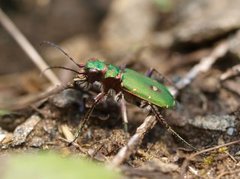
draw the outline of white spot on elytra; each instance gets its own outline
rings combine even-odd
[[[158,88],[156,86],[152,86],[152,90],[154,91],[158,91]]]

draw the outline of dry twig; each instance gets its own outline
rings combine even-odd
[[[189,161],[193,160],[194,157],[195,159],[195,157],[204,153],[212,151],[220,148],[225,147],[239,143],[240,143],[240,140],[238,140],[224,144],[216,146],[202,150],[192,154],[188,157],[186,159],[183,163],[181,169],[181,174],[183,177],[186,171],[186,169],[189,163]]]
[[[220,174],[215,178],[217,179],[221,179],[223,176],[228,175],[235,174],[236,173],[240,173],[240,169],[232,171],[227,171]]]
[[[228,81],[224,81],[222,84],[223,87],[228,90],[240,96],[240,86],[239,82],[232,80],[226,80]]]
[[[52,95],[62,91],[67,88],[71,86],[72,85],[67,85],[61,84],[63,85],[59,85],[52,87],[44,92],[41,93],[37,95],[24,97],[21,98],[16,100],[15,98],[14,100],[14,104],[11,100],[9,103],[0,104],[0,108],[2,109],[15,110],[23,109],[37,102],[41,103],[42,101],[43,100]]]
[[[238,75],[240,75],[240,64],[233,66],[232,68],[228,70],[220,76],[220,80],[222,80],[223,81]]]
[[[78,144],[74,142],[71,144],[76,147],[80,152],[85,154],[86,153],[83,148],[80,148],[82,147]],[[66,139],[62,137],[58,137],[59,140],[65,142],[63,143],[69,144],[69,140]]]
[[[191,83],[192,81],[199,73],[208,71],[217,60],[221,57],[225,55],[229,48],[229,44],[228,41],[224,41],[216,46],[210,55],[201,59],[200,63],[199,63],[192,68],[180,81],[176,83],[176,89],[171,89],[171,93],[175,96],[177,96],[178,92],[185,87]]]
[[[41,72],[49,67],[43,59],[31,44],[26,38],[14,24],[7,15],[3,12],[1,8],[0,9],[0,21],[3,26],[7,31],[16,41],[25,52],[35,64],[39,69]],[[49,81],[54,85],[56,85],[61,84],[60,79],[59,81],[58,77],[50,70],[43,74],[49,79]]]
[[[157,121],[155,116],[151,115],[147,117],[141,125],[137,128],[136,133],[132,136],[128,142],[128,144],[122,148],[120,150],[117,154],[113,159],[111,162],[111,167],[115,168],[116,167],[123,163],[127,158],[129,158],[132,153],[133,153],[137,146],[139,146],[141,143],[143,138],[148,131],[153,128]]]

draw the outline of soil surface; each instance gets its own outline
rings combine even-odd
[[[218,1],[199,0],[193,1],[185,0],[171,1],[127,0],[51,1],[30,1],[2,0],[0,4],[3,10],[43,57],[49,66],[61,66],[80,71],[60,50],[46,44],[40,45],[45,39],[58,45],[79,63],[85,64],[91,56],[112,64],[133,69],[143,74],[151,68],[156,69],[159,73],[153,73],[153,78],[166,85],[175,97],[176,105],[173,109],[160,109],[162,115],[169,125],[185,140],[198,150],[195,151],[183,142],[162,123],[158,122],[147,131],[142,140],[126,159],[117,167],[121,169],[124,178],[227,178],[240,178],[239,158],[240,103],[240,79],[239,72],[240,22],[239,0],[230,3],[226,0]],[[127,103],[128,131],[124,130],[120,102],[116,100],[113,91],[97,104],[81,134],[72,146],[67,145],[73,138],[83,118],[92,105],[95,97],[101,90],[98,84],[92,84],[87,88],[75,84],[69,88],[41,97],[43,93],[53,86],[22,50],[5,28],[0,28],[0,135],[0,155],[13,152],[33,152],[41,150],[52,150],[67,155],[86,156],[97,162],[110,163],[122,148],[126,145],[149,114],[148,110],[137,107],[136,102],[137,98]],[[74,84],[75,73],[69,70],[51,69],[63,83]]]

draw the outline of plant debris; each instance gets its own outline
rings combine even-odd
[[[119,170],[125,178],[239,178],[240,170],[239,164],[240,158],[239,132],[240,128],[240,67],[240,45],[239,0],[230,3],[226,0],[220,1],[198,0],[194,1],[184,0],[174,2],[169,0],[164,1],[156,0],[152,1],[144,0],[109,0],[83,1],[74,0],[68,1],[44,1],[44,3],[25,1],[21,2],[2,0],[1,5],[0,22],[3,29],[0,33],[1,40],[0,45],[0,115],[0,157],[6,154],[45,151],[56,151],[63,156],[83,156],[91,160],[102,163],[110,168]],[[146,75],[153,69],[153,78],[167,86],[176,99],[176,106],[172,109],[160,109],[161,115],[168,124],[158,122],[148,108],[138,108],[145,105],[136,101],[127,101],[126,108],[128,120],[127,128],[123,123],[122,115],[119,100],[112,91],[96,105],[92,114],[82,127],[81,135],[70,145],[85,115],[93,103],[94,98],[102,90],[102,85],[98,83],[88,85],[76,83],[76,76],[73,71],[81,72],[81,65],[72,64],[70,57],[80,64],[85,64],[90,57],[95,57],[108,63],[116,65],[123,69],[127,67]],[[37,45],[46,40],[51,41],[60,46],[65,52],[53,45],[50,47]],[[195,152],[191,149],[170,131],[174,131],[195,148]],[[160,72],[156,74],[153,68]],[[19,40],[20,36],[25,38]],[[54,69],[58,67],[63,69]]]

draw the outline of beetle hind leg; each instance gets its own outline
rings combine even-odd
[[[167,78],[157,70],[155,68],[151,68],[145,72],[145,76],[150,77],[148,78],[152,78],[164,84],[166,84],[170,86],[174,86],[175,88],[175,86],[172,81]],[[154,75],[155,74],[157,75]]]
[[[128,131],[128,123],[127,112],[126,105],[126,101],[123,94],[121,92],[120,97],[120,104],[122,117],[124,130],[127,134]]]
[[[195,151],[198,151],[198,149],[191,144],[189,143],[179,135],[176,131],[171,128],[171,127],[165,120],[162,116],[162,115],[158,113],[158,112],[154,107],[152,104],[149,104],[151,108],[153,113],[154,113],[156,117],[159,122],[164,124],[166,127],[168,131],[169,131],[179,139],[186,145]]]
[[[123,126],[125,133],[128,133],[128,120],[127,116],[126,101],[124,96],[125,95],[121,92],[120,92],[115,95],[115,99],[118,103],[119,101],[121,112],[123,124]]]

